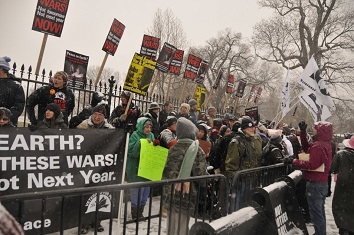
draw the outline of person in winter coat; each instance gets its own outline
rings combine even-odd
[[[9,74],[10,67],[9,62],[12,60],[8,57],[1,57],[0,60],[0,107],[4,107],[10,110],[12,114],[10,118],[12,124],[16,126],[18,122],[18,118],[23,111],[25,103],[25,96],[23,88],[20,82],[18,82],[12,74]]]
[[[24,235],[24,232],[22,228],[12,215],[8,212],[4,206],[0,203],[0,234],[5,235]]]
[[[190,120],[196,125],[197,125],[197,119],[198,115],[197,108],[197,101],[195,99],[191,99],[188,101],[189,107],[190,105],[189,116]]]
[[[91,116],[87,119],[81,122],[77,127],[77,129],[114,129],[114,127],[110,124],[107,122],[106,117],[107,116],[106,111],[106,106],[103,104],[98,104],[97,106],[92,108],[92,112]]]
[[[46,106],[45,117],[43,120],[38,123],[37,128],[40,129],[52,128],[55,129],[67,129],[68,127],[65,123],[63,119],[63,116],[60,109],[59,105],[58,105],[54,103],[51,103]]]
[[[0,128],[13,127],[15,127],[12,123],[10,119],[11,115],[12,115],[10,110],[4,107],[0,107]]]
[[[155,139],[157,139],[160,133],[160,126],[158,120],[160,109],[160,108],[158,104],[159,103],[153,102],[149,105],[148,111],[144,116],[148,118],[152,121],[153,126],[152,127],[152,132],[154,135]]]
[[[271,165],[283,162],[284,156],[283,152],[284,146],[282,143],[283,140],[282,139],[281,135],[277,134],[271,136],[268,144],[269,145],[264,148],[267,148],[266,154],[265,155],[263,160],[262,158],[262,165]]]
[[[127,105],[130,98],[131,94],[129,91],[125,91],[123,90],[120,97],[121,101],[121,104],[116,107],[112,112],[108,121],[111,124],[116,128],[122,128],[126,131],[132,133],[135,129],[136,131],[136,126],[138,118],[141,116],[141,112],[139,108],[131,102],[129,107],[128,110],[127,114],[125,114],[126,108],[127,110]]]
[[[140,151],[141,147],[140,140],[142,139],[146,139],[150,142],[155,141],[154,136],[151,131],[152,129],[152,123],[150,119],[145,117],[142,117],[138,119],[136,126],[136,131],[133,132],[129,139],[128,152],[127,164],[126,169],[127,182],[138,182],[149,181],[146,179],[138,176],[138,170],[140,158]],[[131,212],[133,220],[143,218],[143,211],[150,193],[150,187],[139,188],[131,189],[130,193],[131,199]]]
[[[170,149],[171,147],[177,143],[176,134],[176,128],[177,118],[173,116],[168,116],[166,122],[167,123],[162,126],[165,127],[163,131],[162,130],[159,136],[158,135],[158,139],[160,142],[160,146]]]
[[[182,117],[177,120],[176,128],[177,142],[169,151],[165,167],[163,173],[163,179],[168,179],[185,178],[195,176],[207,175],[207,165],[204,152],[198,145],[196,139],[198,130],[194,124],[189,120],[183,117]],[[167,218],[167,233],[171,235],[188,234],[189,229],[188,226],[190,216],[196,216],[193,214],[196,210],[197,201],[197,186],[193,183],[184,182],[183,184],[175,184],[174,194],[172,199],[171,186],[164,187],[163,202],[163,206],[168,209]],[[191,161],[184,161],[185,157],[187,159],[191,159]],[[200,184],[201,188],[206,185]]]
[[[197,125],[198,131],[197,140],[198,138],[199,144],[199,145],[203,150],[206,156],[207,162],[209,162],[209,155],[211,148],[211,143],[208,139],[208,128],[209,128],[206,124],[202,123]]]
[[[326,234],[326,219],[324,206],[326,197],[328,192],[328,176],[331,165],[332,151],[331,142],[333,134],[333,127],[330,122],[320,121],[314,123],[313,133],[314,135],[312,144],[309,144],[306,131],[307,125],[304,121],[300,121],[299,126],[301,133],[300,135],[302,148],[304,152],[309,154],[309,161],[289,158],[284,158],[284,164],[293,164],[294,167],[302,170],[303,174],[303,179],[306,180],[306,196],[309,208],[309,211],[311,219],[314,224],[316,235],[322,235]],[[324,168],[323,171],[313,171],[318,168],[324,164]]]
[[[353,221],[354,209],[354,189],[353,185],[354,173],[354,135],[349,139],[344,139],[343,143],[345,147],[344,149],[337,152],[332,161],[331,168],[331,173],[337,174],[337,179],[334,192],[332,204],[332,210],[335,222],[339,230],[339,235],[354,235],[354,225]]]
[[[176,116],[177,118],[184,117],[188,119],[189,119],[190,115],[189,117],[190,105],[186,103],[182,103],[179,108],[179,110]]]
[[[172,112],[174,107],[173,106],[172,102],[168,101],[166,101],[163,106],[163,108],[160,113],[159,116],[159,124],[161,129],[162,127],[166,122],[168,116],[170,116],[171,112]],[[159,130],[162,131],[162,129]]]
[[[47,104],[54,103],[58,104],[60,108],[63,115],[64,122],[68,125],[68,118],[75,106],[75,97],[73,93],[67,86],[68,75],[64,71],[60,71],[55,73],[51,84],[40,87],[29,96],[26,103],[26,109],[31,125],[36,126],[40,120],[43,120],[45,113]],[[38,104],[38,113],[36,118],[34,109]]]

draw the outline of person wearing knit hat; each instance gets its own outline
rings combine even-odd
[[[195,176],[207,175],[207,166],[205,153],[203,151],[198,145],[198,141],[196,141],[197,131],[198,130],[194,124],[189,120],[183,117],[178,119],[176,129],[177,137],[178,141],[173,147],[169,149],[167,160],[163,173],[162,179],[172,179],[185,178]],[[163,205],[167,210],[167,223],[171,232],[180,231],[178,234],[188,234],[189,228],[188,226],[190,217],[195,217],[198,205],[197,198],[198,187],[206,187],[205,181],[197,187],[196,184],[186,182],[182,184],[177,184],[172,193],[171,187],[163,187]]]
[[[196,125],[197,123],[197,116],[198,118],[197,109],[197,101],[195,99],[191,99],[188,101],[189,107],[190,105],[189,116],[190,120]]]
[[[47,104],[52,103],[58,104],[63,115],[64,122],[68,125],[68,118],[72,112],[75,106],[75,97],[73,92],[66,86],[67,84],[68,75],[63,71],[57,71],[53,77],[52,81],[49,85],[45,85],[39,88],[32,93],[27,99],[26,105],[26,109],[31,125],[36,125],[39,120],[43,120],[45,113]],[[38,106],[37,117],[35,113],[35,107]]]
[[[284,150],[284,146],[282,143],[283,140],[282,139],[281,135],[278,133],[271,135],[269,142],[263,149],[263,155],[262,164],[263,166],[276,164],[282,162],[284,158],[285,157],[283,152]]]
[[[181,117],[185,117],[185,118],[189,119],[189,117],[190,105],[186,103],[182,103],[179,108],[178,115],[177,113],[177,118]]]
[[[17,127],[18,117],[22,114],[25,104],[25,94],[23,88],[14,75],[9,73],[10,67],[9,63],[11,60],[10,58],[5,56],[0,58],[0,107],[4,107],[10,110],[12,114],[11,118],[11,123]]]
[[[14,127],[14,125],[12,124],[10,119],[11,115],[11,111],[8,109],[4,107],[0,107],[0,128],[7,127]]]
[[[136,126],[138,118],[142,115],[140,108],[131,101],[129,106],[128,108],[128,103],[132,95],[129,91],[122,90],[120,98],[121,103],[116,107],[115,107],[110,116],[108,120],[108,122],[114,126],[116,128],[123,129],[127,132],[128,132],[132,133],[135,129],[136,131]]]
[[[37,128],[42,129],[50,128],[61,129],[65,129],[69,127],[64,123],[63,116],[61,112],[59,104],[51,103],[46,106],[45,118],[42,121],[38,123]]]
[[[106,118],[107,114],[106,111],[106,105],[104,104],[98,104],[98,105],[92,108],[92,112],[91,116],[87,119],[81,122],[77,127],[79,129],[114,129],[114,127],[110,124],[107,122]]]
[[[160,126],[158,120],[160,109],[159,104],[156,102],[151,102],[149,106],[148,112],[143,115],[151,120],[153,125],[152,128],[152,132],[154,135],[155,139],[157,139],[160,133]]]
[[[198,131],[197,138],[199,142],[199,145],[203,150],[206,156],[207,160],[208,163],[209,161],[209,155],[211,148],[211,143],[208,138],[208,130],[210,127],[203,123],[197,125]]]

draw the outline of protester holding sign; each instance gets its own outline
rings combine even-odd
[[[145,117],[142,117],[138,119],[136,126],[136,131],[133,132],[129,140],[128,153],[127,165],[126,170],[127,182],[138,182],[147,181],[147,179],[138,176],[138,171],[139,165],[141,144],[140,141],[142,139],[148,139],[150,142],[155,140],[154,136],[151,131],[152,129],[152,123],[150,119]],[[143,218],[143,211],[150,193],[150,187],[139,188],[131,189],[130,193],[131,197],[131,212],[133,220]],[[137,200],[140,199],[140,201]]]
[[[125,130],[131,132],[136,129],[137,121],[141,114],[139,107],[135,106],[134,103],[130,103],[130,107],[127,107],[129,98],[132,95],[131,92],[123,90],[120,98],[121,100],[121,104],[116,107],[112,112],[110,117],[108,121],[116,128],[121,128]],[[128,109],[127,113],[126,109]]]
[[[63,115],[64,122],[68,125],[68,117],[74,109],[75,105],[75,97],[72,91],[67,86],[68,76],[64,71],[60,71],[55,73],[51,84],[44,86],[40,87],[29,96],[27,100],[26,106],[27,114],[32,126],[36,126],[40,120],[43,120],[46,110],[47,105],[51,103],[56,103],[60,108]],[[38,104],[38,114],[36,118],[34,109]]]
[[[46,128],[65,129],[69,127],[64,123],[63,117],[63,115],[61,112],[59,105],[58,105],[54,103],[51,103],[46,106],[45,117],[42,121],[38,123],[37,128]]]
[[[324,207],[326,198],[328,191],[328,176],[331,164],[332,154],[332,149],[331,142],[333,134],[333,128],[332,123],[322,121],[314,123],[313,133],[314,135],[314,143],[309,144],[306,131],[308,125],[303,121],[299,123],[301,142],[302,148],[306,154],[309,154],[307,160],[284,158],[284,164],[293,164],[295,167],[303,170],[303,178],[307,181],[306,188],[306,196],[309,208],[310,216],[314,224],[316,235],[322,235],[326,234],[326,219]]]

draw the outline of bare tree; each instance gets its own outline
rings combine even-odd
[[[102,70],[100,82],[102,84],[107,83],[111,76],[114,76],[115,84],[115,85],[120,86],[122,86],[124,82],[123,78],[124,77],[120,76],[120,73],[110,68],[105,68]],[[87,73],[87,80],[89,84],[90,80],[94,83],[100,68],[100,66],[89,66]]]
[[[327,83],[332,96],[336,101],[336,105],[346,106],[352,110],[354,109],[354,99],[345,95],[354,93],[354,82],[352,75],[354,68],[352,61],[353,57],[354,41],[354,9],[352,1],[344,0],[311,0],[307,1],[295,0],[258,0],[260,5],[274,10],[274,17],[267,20],[263,21],[255,26],[253,38],[252,37],[256,55],[264,61],[271,62],[279,64],[285,68],[294,69],[305,67],[312,55],[317,62]]]
[[[160,50],[165,41],[179,49],[183,50],[188,47],[188,42],[181,22],[173,13],[170,9],[160,10],[162,9],[157,9],[154,16],[152,25],[148,32],[149,35],[154,36],[160,38]],[[160,77],[159,75],[157,86],[155,89],[155,93],[160,95],[164,95],[168,81],[168,79],[171,77],[164,73],[159,73]],[[172,86],[171,92],[175,91],[182,87],[183,82],[181,76],[174,79],[173,88]],[[156,77],[156,71],[155,74]]]

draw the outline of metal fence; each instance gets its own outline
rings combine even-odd
[[[70,87],[73,91],[75,95],[75,107],[71,116],[76,115],[87,105],[89,105],[91,101],[93,92],[100,92],[104,95],[109,107],[109,114],[116,106],[120,104],[120,95],[122,91],[122,87],[117,85],[114,76],[111,76],[106,83],[101,81],[95,86],[93,81],[89,80],[83,84],[82,88],[76,87],[74,82]],[[22,65],[19,71],[15,62],[11,71],[9,71],[17,78],[24,88],[26,99],[33,91],[42,86],[48,84],[53,75],[51,70],[48,74],[44,68],[39,76],[32,73],[32,68],[31,66],[26,70],[24,65]],[[141,110],[143,114],[148,111],[149,104],[152,102],[157,102],[161,106],[168,101],[173,102],[174,110],[178,110],[180,104],[179,103],[178,98],[169,97],[166,99],[164,95],[153,94],[151,98],[148,92],[146,96],[134,94],[133,101]],[[23,111],[22,118],[19,119],[20,126],[27,126],[26,111]],[[187,102],[191,97],[185,97],[187,98],[181,102]],[[218,114],[217,116],[223,116]]]

